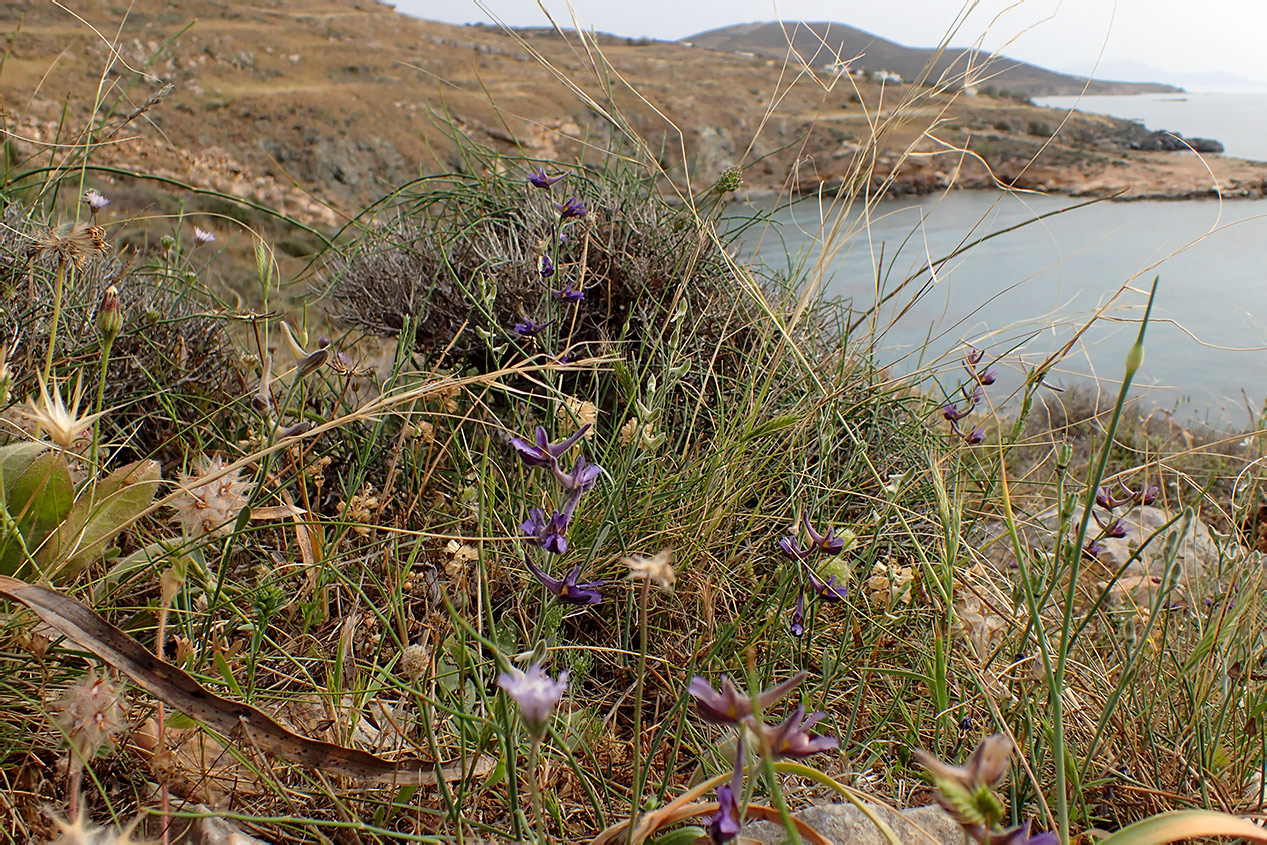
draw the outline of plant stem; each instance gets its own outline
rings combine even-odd
[[[648,612],[650,579],[643,578],[639,595],[639,632],[640,638],[638,659],[635,680],[635,687],[632,762],[632,805],[628,837],[629,844],[633,845],[641,804],[643,780],[641,769],[641,722],[648,641]]]
[[[98,390],[93,412],[97,415],[93,422],[93,432],[90,462],[90,467],[95,476],[98,470],[97,462],[99,449],[100,431],[100,415],[103,407],[105,386],[107,377],[107,371],[113,340],[104,341],[101,355]]]
[[[55,283],[53,310],[48,336],[48,342],[44,372],[44,379],[47,384],[51,374],[57,337],[66,273],[67,260],[63,257],[59,257]]]
[[[537,759],[542,736],[536,731],[532,731],[526,773],[530,792],[533,817],[533,824],[536,828],[538,842],[547,842],[546,827],[542,799],[538,782]]]

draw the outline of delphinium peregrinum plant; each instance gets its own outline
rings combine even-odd
[[[983,388],[993,384],[996,379],[996,374],[991,368],[981,369],[980,365],[984,356],[983,350],[972,347],[965,353],[963,365],[970,377],[959,390],[963,397],[962,401],[948,401],[943,407],[943,417],[949,422],[952,433],[969,445],[977,445],[985,440],[985,431],[980,425],[965,433],[959,424],[971,414],[982,400]]]
[[[794,534],[781,538],[778,545],[783,555],[802,569],[805,581],[799,592],[788,627],[793,636],[800,637],[805,633],[804,618],[807,592],[820,601],[832,603],[844,601],[848,596],[846,585],[837,583],[837,575],[831,574],[824,581],[818,569],[811,561],[817,557],[831,557],[839,554],[852,544],[852,536],[837,536],[834,529],[829,527],[825,534],[819,532],[812,524],[807,514],[803,519],[803,526],[809,542],[808,547],[802,547]]]
[[[969,839],[982,845],[1058,845],[1059,837],[1054,831],[1032,834],[1029,820],[1008,830],[997,829],[1004,815],[1004,807],[994,788],[1007,774],[1013,747],[1012,741],[1000,733],[983,739],[963,766],[949,764],[922,750],[915,750],[914,758],[928,773],[938,791],[938,802],[961,826]]]

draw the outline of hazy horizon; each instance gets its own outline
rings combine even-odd
[[[883,4],[853,0],[734,0],[724,3],[707,0],[683,5],[679,0],[647,0],[635,5],[609,0],[543,0],[559,25],[571,26],[570,7],[582,27],[624,36],[676,40],[702,31],[740,23],[775,20],[838,21],[910,47],[935,47],[958,23],[952,46],[976,45],[1055,70],[1090,66],[1099,60],[1105,68],[1142,66],[1160,71],[1165,77],[1138,80],[1183,83],[1184,77],[1223,73],[1239,76],[1267,85],[1267,59],[1256,44],[1267,27],[1267,4],[1257,0],[1212,0],[1197,11],[1188,0],[1027,0],[981,0],[967,5],[957,0],[891,0]],[[451,23],[502,22],[512,26],[548,26],[547,17],[533,0],[389,0],[401,13]],[[1119,78],[1111,76],[1100,69],[1097,78]]]

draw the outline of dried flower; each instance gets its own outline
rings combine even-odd
[[[583,201],[574,196],[569,198],[564,204],[555,204],[556,209],[559,211],[560,219],[578,218],[587,214],[587,209]]]
[[[631,570],[627,580],[644,580],[654,584],[664,591],[671,591],[677,578],[673,565],[673,549],[665,549],[650,557],[624,557],[620,562]]]
[[[705,678],[698,676],[693,677],[687,690],[696,700],[697,713],[705,720],[717,724],[737,724],[753,715],[753,703],[751,697],[739,690],[730,680],[728,676],[723,675],[721,681],[721,692],[714,690]],[[763,713],[807,678],[807,672],[801,671],[768,690],[758,693],[757,702]]]
[[[543,166],[527,174],[527,180],[532,186],[542,189],[549,189],[554,184],[564,179],[567,174],[560,174],[556,176],[548,176]]]
[[[567,671],[561,672],[556,680],[549,679],[540,664],[533,664],[526,673],[512,667],[510,672],[499,675],[498,683],[519,706],[521,717],[531,732],[539,736],[543,734],[551,713],[567,689]]]
[[[106,412],[100,412],[85,416],[79,416],[79,407],[82,396],[82,381],[77,382],[68,407],[61,394],[59,384],[53,379],[51,392],[41,376],[39,383],[41,394],[39,400],[31,399],[23,413],[45,431],[51,441],[63,450],[70,450],[78,438],[92,427],[95,421]]]
[[[54,706],[58,726],[62,729],[73,752],[71,766],[75,770],[112,744],[114,737],[125,727],[128,707],[124,692],[107,678],[99,676],[94,672],[89,673],[67,686]]]
[[[84,195],[83,200],[89,207],[91,214],[95,216],[99,212],[112,202],[94,189],[88,189]]]
[[[399,665],[400,672],[407,679],[413,682],[417,682],[427,675],[430,664],[430,652],[426,647],[420,644],[411,644],[402,650]]]
[[[822,712],[817,712],[805,718],[806,707],[799,705],[784,722],[775,728],[763,728],[766,747],[777,757],[788,757],[800,759],[825,751],[837,748],[839,744],[838,738],[809,733],[809,729],[827,715]]]
[[[598,409],[594,403],[571,396],[565,396],[559,404],[560,411],[558,415],[557,424],[561,432],[570,431],[573,426],[585,426],[587,429],[597,423]],[[587,436],[593,434],[592,430],[587,430]]]
[[[578,605],[594,605],[601,602],[601,594],[596,589],[603,586],[603,582],[578,583],[580,567],[579,563],[564,579],[556,579],[536,566],[529,557],[525,556],[525,565],[537,580],[559,599],[567,603]]]
[[[111,248],[105,240],[105,230],[99,226],[82,223],[72,226],[46,231],[36,239],[33,249],[34,256],[53,255],[63,264],[70,263],[81,270],[89,259],[105,253]]]
[[[175,519],[187,536],[194,538],[224,534],[247,505],[252,485],[240,478],[241,468],[225,473],[225,464],[220,457],[204,458],[196,474],[180,473],[177,480],[182,492],[168,503],[176,512]]]

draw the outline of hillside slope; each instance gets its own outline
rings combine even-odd
[[[761,22],[729,26],[702,32],[684,39],[694,45],[720,51],[747,52],[781,59],[792,50],[806,62],[816,65],[857,58],[851,66],[874,71],[886,70],[898,74],[905,80],[920,79],[927,70],[927,80],[932,83],[968,80],[973,84],[1035,96],[1090,94],[1132,94],[1178,92],[1183,89],[1164,84],[1119,82],[1087,78],[1058,72],[1002,56],[993,56],[964,48],[948,48],[944,51],[907,47],[845,24],[832,22]]]
[[[98,31],[44,0],[22,0],[8,32],[12,47],[0,71],[0,96],[11,161],[61,160],[68,148],[49,145],[83,141],[86,127],[109,127],[170,83],[174,90],[93,154],[93,161],[155,174],[246,197],[332,227],[409,178],[474,166],[458,152],[455,133],[504,155],[595,163],[628,134],[645,140],[643,159],[654,157],[678,186],[706,187],[728,165],[742,165],[750,190],[808,192],[844,185],[871,191],[892,177],[894,193],[1006,184],[1071,192],[1127,190],[1130,196],[1203,196],[1211,183],[1203,167],[1175,168],[1177,141],[1123,121],[1043,109],[1013,99],[965,95],[912,86],[789,76],[779,60],[696,49],[681,44],[598,36],[602,61],[572,34],[444,25],[406,17],[373,0],[262,0],[256,5],[210,0],[195,4],[170,0],[81,0],[71,7]],[[1264,171],[1216,158],[1211,162],[1227,195],[1260,195]],[[103,71],[102,109],[92,110]],[[99,33],[117,34],[116,54]]]

